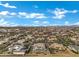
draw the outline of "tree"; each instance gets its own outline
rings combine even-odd
[[[69,36],[66,36],[62,37],[57,37],[58,39],[58,43],[60,43],[67,47],[68,46],[72,43],[72,42]]]

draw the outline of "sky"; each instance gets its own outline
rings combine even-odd
[[[77,1],[0,1],[0,26],[60,26],[67,25],[65,26],[75,25],[79,25],[79,6],[78,8],[79,2]]]

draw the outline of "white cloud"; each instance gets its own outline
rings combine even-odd
[[[77,13],[79,11],[77,10],[66,10],[62,8],[63,9],[56,8],[52,13],[54,14],[53,18],[56,19],[61,19],[65,17],[67,13]]]
[[[0,14],[0,18],[3,17],[15,17],[16,16],[17,17],[29,19],[33,19],[31,18],[38,19],[46,18],[48,17],[44,15],[46,14],[40,13],[33,13],[21,12],[13,12],[5,11],[1,11]]]
[[[39,24],[41,22],[37,21],[34,21],[34,24]]]
[[[47,21],[43,21],[43,24],[49,24],[49,22]]]
[[[61,19],[65,17],[65,15],[57,15],[52,17],[55,19]]]
[[[12,12],[6,11],[1,11],[0,14],[0,18],[8,18],[17,17],[18,16],[16,12]]]
[[[5,25],[9,23],[3,20],[5,19],[1,19],[0,21],[0,25]]]
[[[25,12],[19,12],[17,13],[21,16],[26,16],[28,14]]]
[[[12,15],[10,16],[14,16],[18,14],[14,12],[13,12],[8,14]]]
[[[50,26],[60,26],[62,24],[58,24],[54,23],[55,24],[50,24]]]
[[[3,4],[3,3],[0,2],[0,5],[7,8],[16,8],[16,6],[12,6],[8,3]]]
[[[73,25],[79,25],[79,22],[71,23],[70,23],[67,21],[66,20],[64,25],[70,26]]]
[[[63,9],[56,8],[55,12],[54,10],[53,13],[55,16],[52,17],[55,19],[61,19],[66,16],[64,15],[69,11],[67,11]]]
[[[48,21],[41,21],[35,20],[37,21],[34,21],[32,25],[35,26],[45,26],[50,25]]]
[[[13,23],[3,20],[5,19],[0,19],[0,26],[17,26],[18,24]]]
[[[28,16],[31,18],[37,18],[38,19],[45,18],[47,17],[43,14],[39,13],[32,13]]]
[[[39,20],[33,22],[36,24],[48,24],[50,22],[46,21],[37,21]]]
[[[64,25],[69,25],[69,22],[67,21],[66,20]]]
[[[47,18],[44,14],[40,13],[30,13],[22,12],[17,13],[19,14],[19,16],[27,18],[37,18],[35,19]]]
[[[79,25],[79,22],[77,22],[72,25]]]
[[[1,11],[0,14],[0,18],[6,18],[17,17],[18,16],[16,12],[12,12],[6,11]]]
[[[0,15],[4,15],[5,16],[9,14],[9,12],[7,11],[2,11],[1,10]]]
[[[70,11],[70,13],[77,13],[79,11],[77,10],[72,10],[74,11]]]

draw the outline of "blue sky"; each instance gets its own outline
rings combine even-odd
[[[66,25],[79,25],[79,6],[78,8],[79,2],[71,1],[73,2],[69,1],[59,1],[61,2],[57,1],[35,1],[37,2],[33,1],[1,1],[0,4],[0,26],[52,26],[61,25],[59,26]]]

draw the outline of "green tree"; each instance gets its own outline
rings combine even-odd
[[[60,43],[67,47],[68,46],[72,43],[70,37],[66,36],[62,37],[58,37],[58,43]]]

